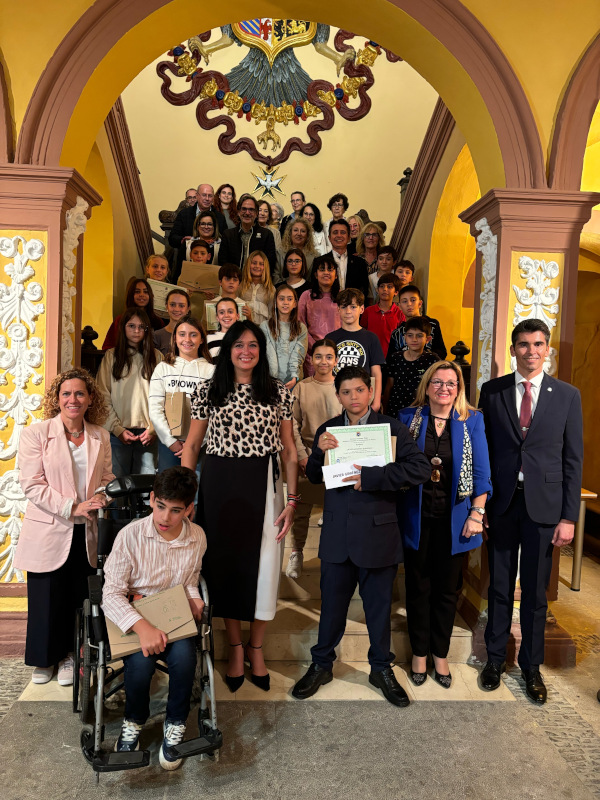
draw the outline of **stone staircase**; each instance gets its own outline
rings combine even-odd
[[[269,661],[310,663],[310,649],[317,639],[320,610],[320,562],[317,556],[320,531],[317,522],[322,512],[316,507],[311,519],[307,543],[304,553],[304,566],[302,575],[297,581],[289,578],[284,574],[291,549],[291,539],[287,538],[284,554],[277,615],[268,626],[263,647],[265,659]],[[338,660],[347,663],[368,662],[369,640],[361,600],[357,590],[350,604],[346,632],[338,649]],[[404,572],[400,565],[392,610],[392,649],[398,662],[408,662],[411,654],[407,630],[404,596]],[[472,631],[457,615],[450,646],[449,661],[453,663],[466,663],[471,654],[472,642]],[[227,641],[222,619],[214,619],[215,659],[224,661],[227,657]],[[242,628],[247,629],[249,624],[243,623]]]

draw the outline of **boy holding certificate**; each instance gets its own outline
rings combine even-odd
[[[125,633],[131,630],[138,634],[142,650],[124,657],[125,716],[115,750],[121,752],[137,750],[141,730],[149,715],[150,685],[158,658],[167,662],[169,670],[169,691],[164,729],[164,739],[159,752],[159,761],[164,770],[175,770],[183,759],[172,759],[165,748],[179,744],[183,740],[190,703],[196,666],[196,638],[185,638],[167,644],[167,635],[144,619],[129,601],[129,597],[146,597],[181,584],[184,588],[194,618],[200,621],[204,605],[198,587],[203,555],[206,550],[206,537],[201,527],[189,521],[197,489],[197,481],[194,471],[178,465],[166,470],[156,477],[150,497],[152,515],[130,522],[118,535],[106,563],[102,605],[105,616]]]
[[[402,544],[396,511],[397,493],[400,488],[424,483],[431,475],[430,465],[415,443],[405,426],[398,421],[371,410],[370,405],[373,398],[370,375],[361,367],[345,367],[336,374],[335,389],[344,412],[320,426],[316,432],[312,450],[306,466],[306,475],[312,483],[322,483],[325,453],[338,447],[338,440],[327,428],[348,426],[389,424],[392,436],[396,438],[395,460],[383,466],[357,467],[359,473],[345,479],[346,487],[326,490],[319,553],[321,561],[321,612],[317,644],[311,648],[312,663],[307,672],[294,687],[291,694],[298,699],[305,699],[315,694],[320,686],[331,681],[335,649],[344,634],[349,604],[358,582],[370,640],[369,661],[371,668],[369,682],[381,690],[388,701],[397,706],[408,706],[408,696],[398,683],[391,666],[394,656],[390,651],[392,590],[399,563],[402,559]]]

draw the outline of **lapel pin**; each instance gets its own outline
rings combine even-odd
[[[548,387],[547,391],[550,392],[552,392],[552,387]]]

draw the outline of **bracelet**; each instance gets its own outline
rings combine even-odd
[[[290,500],[299,502],[301,499],[301,494],[296,494],[288,493],[287,497],[289,502]]]
[[[469,514],[468,519],[469,519],[483,526],[483,522],[482,521],[472,517]]]
[[[482,516],[485,515],[486,512],[484,507],[479,507],[473,506],[469,508],[469,513],[473,511],[474,511]]]
[[[288,506],[293,508],[295,511],[297,507],[297,505],[296,503],[292,501],[293,502],[288,501],[286,505],[286,507]]]

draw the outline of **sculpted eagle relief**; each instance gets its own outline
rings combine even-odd
[[[196,117],[201,128],[208,130],[223,126],[217,142],[221,152],[231,155],[245,150],[256,160],[270,169],[286,161],[293,151],[314,156],[321,148],[320,132],[332,129],[337,115],[349,121],[362,119],[372,107],[368,91],[375,81],[371,67],[383,53],[390,62],[402,60],[372,41],[362,41],[363,47],[357,49],[346,42],[357,37],[349,31],[339,30],[334,37],[333,48],[329,46],[330,26],[306,20],[259,18],[222,26],[220,38],[215,30],[191,37],[186,44],[179,44],[168,53],[169,59],[157,64],[157,73],[162,78],[161,93],[169,103],[179,106],[197,102]],[[326,79],[313,79],[301,65],[295,50],[308,44],[333,64],[337,81],[333,83]],[[249,49],[241,61],[226,74],[207,68],[216,52],[235,45]],[[254,140],[246,136],[237,138],[237,120],[260,126]],[[300,125],[307,122],[307,140],[295,135],[283,142],[282,135],[288,125]],[[179,92],[174,89],[182,82],[188,87]]]

